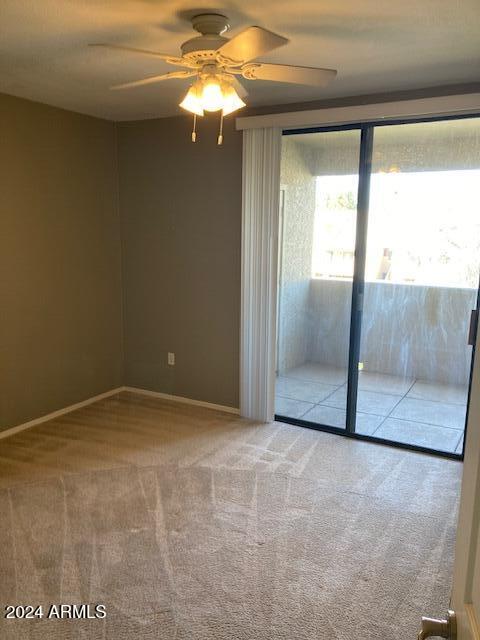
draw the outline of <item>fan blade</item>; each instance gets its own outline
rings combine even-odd
[[[216,51],[221,59],[232,64],[240,64],[253,59],[281,46],[287,44],[289,40],[277,34],[257,26],[251,26],[243,31],[223,45]]]
[[[233,86],[240,98],[244,98],[248,96],[248,93],[246,89],[242,83],[234,76],[230,76],[229,79],[230,84]]]
[[[92,43],[87,46],[94,47],[100,47],[104,48],[141,54],[159,58],[171,64],[182,66],[189,66],[183,58],[161,53],[148,50],[141,49],[105,43]]]
[[[141,86],[152,84],[166,80],[170,79],[181,78],[188,78],[197,75],[197,71],[174,71],[165,74],[147,77],[147,78],[110,87],[110,89],[114,90],[131,88]]]
[[[253,63],[244,66],[241,70],[244,78],[251,80],[263,80],[323,87],[333,80],[337,73],[337,70],[286,65],[261,63]]]

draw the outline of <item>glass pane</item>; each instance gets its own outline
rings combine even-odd
[[[390,440],[451,452],[462,452],[472,348],[467,345],[470,311],[476,307],[479,274],[480,232],[479,190],[480,186],[480,119],[469,119],[379,127],[375,129],[368,227],[365,292],[360,356],[357,431]]]
[[[349,348],[350,318],[356,225],[360,131],[347,131],[283,136],[281,178],[279,260],[279,286],[278,290],[276,414],[324,425],[346,428],[346,388]]]

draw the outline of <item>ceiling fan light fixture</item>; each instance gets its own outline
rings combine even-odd
[[[204,111],[202,101],[202,86],[200,82],[195,82],[189,89],[183,100],[179,105],[182,108],[196,115],[200,116],[204,116]]]
[[[220,129],[217,141],[219,145],[223,144],[223,118],[241,108],[246,106],[245,102],[241,99],[234,87],[226,78],[216,74],[210,74],[198,80],[190,87],[182,102],[178,105],[182,108],[194,114],[194,118],[192,134],[192,142],[196,142],[197,137],[196,128],[196,120],[197,116],[203,116],[205,111],[221,111]]]
[[[222,111],[223,116],[227,116],[237,110],[246,106],[245,102],[241,99],[234,87],[227,81],[212,74],[206,78],[195,82],[189,89],[183,100],[178,106],[196,115],[203,116],[205,111],[213,112],[218,111]]]

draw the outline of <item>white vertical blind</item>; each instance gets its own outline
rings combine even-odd
[[[240,414],[245,417],[266,422],[273,420],[274,414],[276,315],[278,235],[281,144],[281,128],[264,128],[243,131],[243,196],[242,219],[242,281],[240,379]]]

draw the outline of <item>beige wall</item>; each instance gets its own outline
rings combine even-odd
[[[190,142],[191,118],[181,117],[126,123],[118,125],[120,196],[123,237],[123,273],[125,289],[125,383],[129,385],[230,406],[238,406],[241,221],[241,133],[233,131],[233,119],[225,121],[224,146],[216,147],[218,117],[210,116],[198,124],[198,143]],[[176,353],[176,366],[167,365],[167,351]]]
[[[122,380],[121,278],[114,124],[8,96],[0,96],[0,173],[1,179],[0,216],[0,430],[21,423],[116,387]]]

